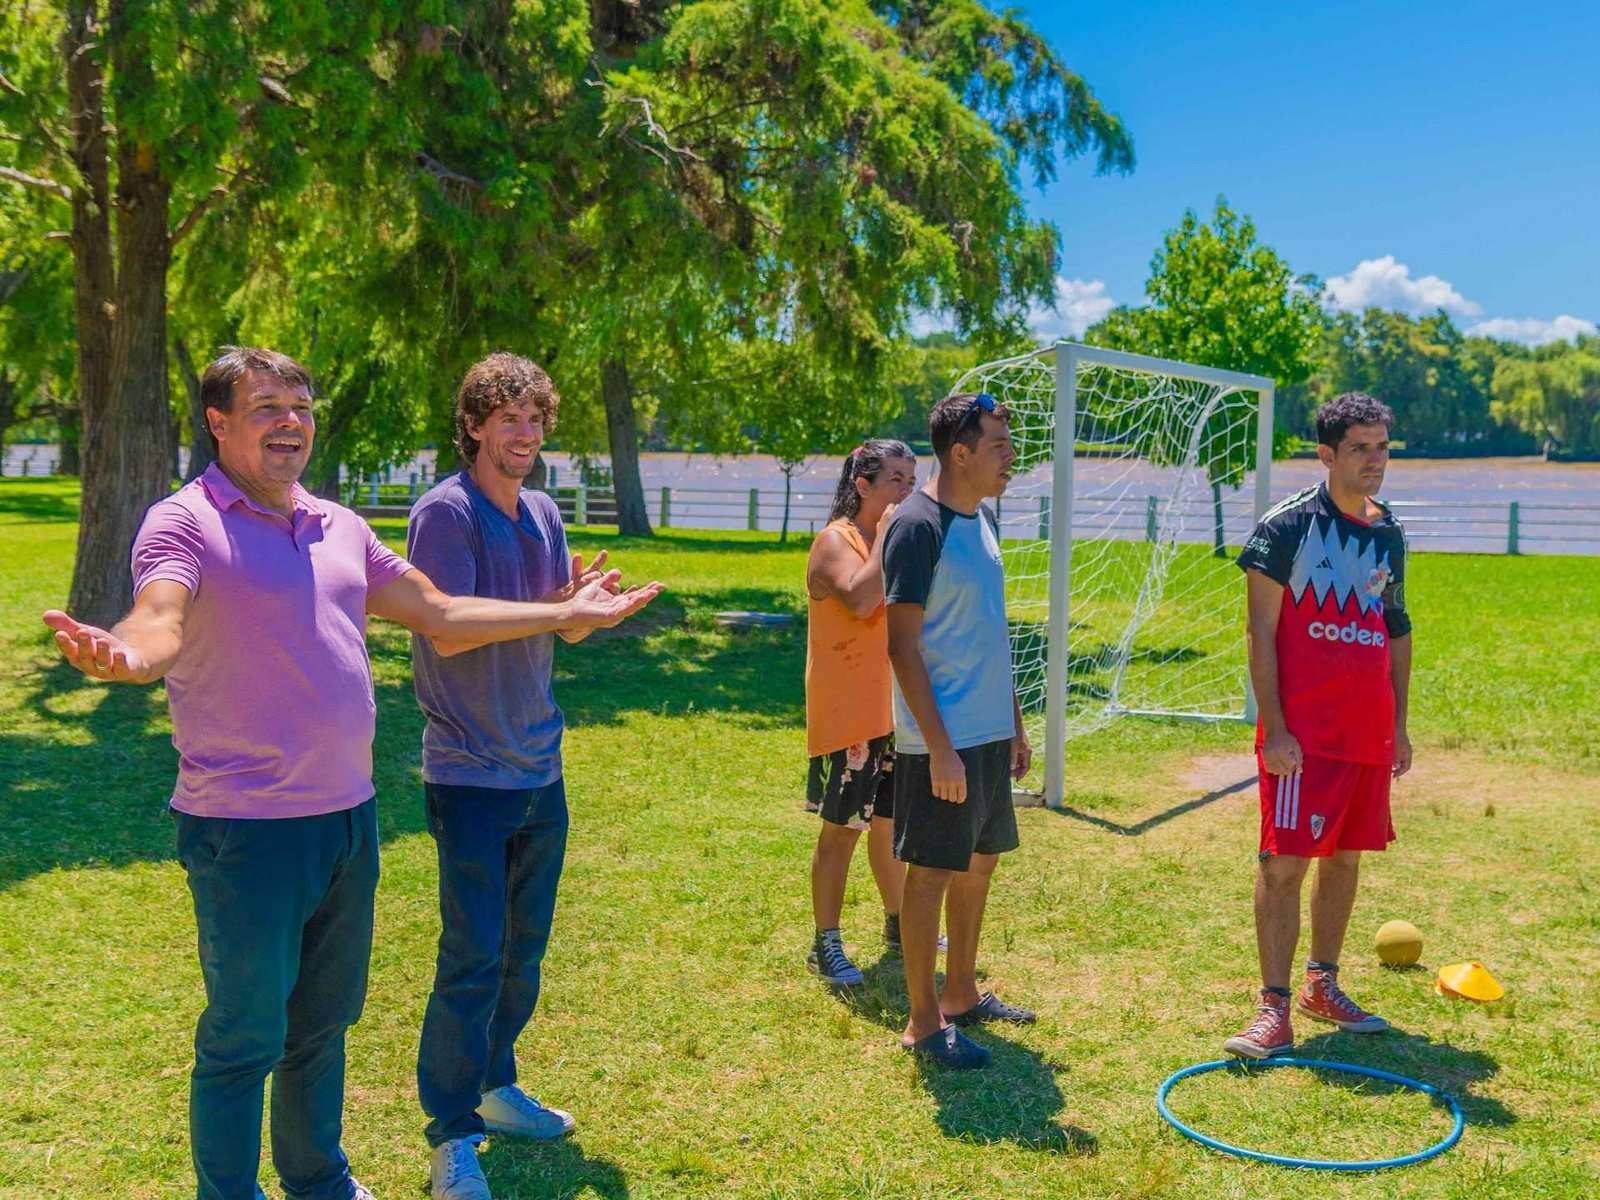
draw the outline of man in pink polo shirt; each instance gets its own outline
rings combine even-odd
[[[67,661],[94,678],[136,684],[165,679],[180,762],[173,798],[178,850],[193,896],[207,1003],[196,1030],[189,1130],[200,1200],[262,1200],[258,1177],[265,1079],[272,1074],[272,1156],[288,1200],[371,1200],[351,1174],[341,1143],[345,1031],[360,1015],[365,993],[378,862],[371,750],[376,710],[364,634],[367,613],[392,619],[426,636],[481,643],[615,625],[652,600],[660,585],[619,593],[616,572],[590,573],[534,603],[448,596],[380,542],[359,515],[298,486],[315,436],[309,374],[291,359],[268,350],[230,347],[205,370],[200,393],[218,459],[201,477],[150,508],[133,546],[134,605],[110,632],[80,623],[58,610],[43,616]]]

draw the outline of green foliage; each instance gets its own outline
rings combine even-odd
[[[1321,320],[1313,278],[1294,275],[1289,266],[1271,247],[1259,242],[1252,220],[1234,212],[1220,196],[1210,225],[1202,222],[1193,210],[1186,211],[1178,228],[1168,232],[1153,258],[1146,290],[1150,303],[1143,308],[1118,308],[1088,332],[1087,341],[1108,347],[1264,376],[1283,387],[1305,380],[1315,366]],[[1221,436],[1235,418],[1226,397],[1210,421],[1217,436],[1202,436],[1201,445],[1216,456],[1203,463],[1212,479],[1235,484],[1255,462],[1254,428],[1244,439]],[[1148,452],[1160,461],[1176,461],[1186,447],[1149,447]]]
[[[1493,378],[1493,410],[1498,417],[1511,421],[1544,443],[1584,455],[1600,454],[1600,338],[1589,337],[1574,346],[1552,346],[1534,356],[1504,359],[1495,366]]]
[[[56,418],[73,403],[75,377],[70,253],[62,241],[45,241],[42,206],[31,196],[12,190],[0,191],[0,445],[8,427],[32,419]]]
[[[1420,319],[1387,310],[1369,309],[1360,314],[1328,314],[1324,319],[1319,369],[1308,381],[1279,392],[1278,428],[1309,439],[1314,438],[1313,416],[1317,406],[1343,391],[1363,391],[1383,399],[1396,413],[1395,435],[1409,450],[1430,453],[1516,452],[1529,448],[1521,433],[1490,412],[1491,384],[1497,360],[1526,354],[1521,347],[1463,335],[1443,311]]]
[[[1293,274],[1288,264],[1270,247],[1258,241],[1254,222],[1230,209],[1224,197],[1218,199],[1211,224],[1202,223],[1193,210],[1186,211],[1178,228],[1169,232],[1152,260],[1145,307],[1117,309],[1089,332],[1095,344],[1265,376],[1283,387],[1307,379],[1316,363],[1320,322],[1313,279]]]

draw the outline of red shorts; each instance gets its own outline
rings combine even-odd
[[[1390,815],[1391,768],[1306,755],[1301,771],[1284,777],[1268,773],[1259,750],[1257,754],[1261,803],[1260,856],[1285,855],[1310,858],[1328,856],[1336,850],[1384,850],[1395,837]]]

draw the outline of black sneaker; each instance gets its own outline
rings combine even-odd
[[[864,974],[846,956],[839,929],[832,929],[818,932],[807,958],[807,969],[833,986],[860,986],[864,981]]]
[[[1036,1022],[1036,1014],[1032,1011],[1002,1001],[992,992],[984,994],[977,1005],[959,1014],[950,1015],[945,1018],[951,1025],[968,1026],[989,1022],[1002,1022],[1016,1024],[1031,1024]]]

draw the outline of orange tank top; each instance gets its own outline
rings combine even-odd
[[[807,734],[808,754],[814,758],[886,735],[893,731],[892,678],[888,650],[886,611],[882,602],[866,619],[853,615],[840,598],[831,594],[821,601],[810,596],[808,588],[808,626],[806,670]],[[845,538],[862,562],[870,552],[861,534],[849,519],[839,519],[826,526],[819,538],[831,531]]]

